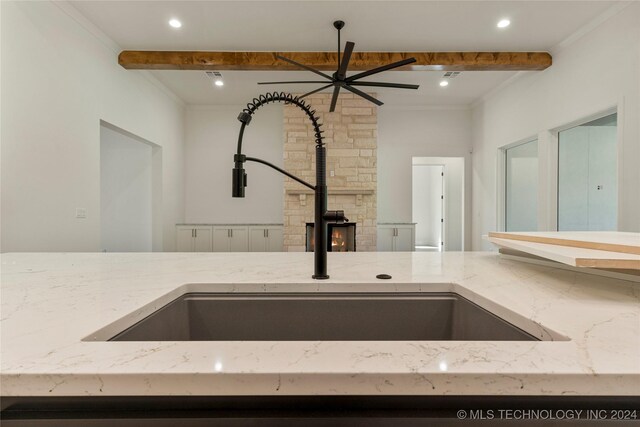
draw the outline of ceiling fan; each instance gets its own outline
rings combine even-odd
[[[349,63],[355,44],[349,41],[346,42],[345,49],[342,58],[340,52],[340,31],[345,25],[344,21],[338,20],[333,23],[334,27],[338,30],[338,66],[337,71],[330,76],[313,68],[284,57],[278,55],[277,58],[304,69],[312,72],[326,79],[325,81],[294,81],[272,82],[260,82],[259,85],[274,84],[326,84],[297,98],[302,98],[323,90],[333,86],[333,94],[330,107],[330,112],[334,112],[340,90],[342,88],[351,92],[379,106],[384,103],[353,86],[381,87],[407,89],[418,89],[419,85],[392,83],[363,81],[359,81],[360,79],[382,72],[396,68],[416,62],[416,58],[409,58],[356,74],[348,77],[346,75]]]

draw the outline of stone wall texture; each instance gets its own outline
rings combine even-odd
[[[328,210],[342,209],[351,222],[356,222],[357,251],[376,251],[377,199],[377,106],[350,93],[340,95],[334,113],[329,113],[331,94],[314,94],[304,99],[312,105],[323,126],[327,155]],[[315,148],[313,127],[303,111],[294,106],[284,105],[284,169],[310,183],[315,185]],[[314,197],[310,190],[289,178],[285,178],[284,215],[284,251],[306,251],[306,223],[314,220]]]

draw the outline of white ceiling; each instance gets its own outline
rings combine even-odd
[[[237,104],[249,102],[256,96],[267,91],[283,91],[295,93],[305,93],[321,86],[317,84],[273,85],[257,86],[258,81],[268,81],[309,80],[310,72],[277,71],[272,72],[262,71],[222,71],[224,87],[215,87],[212,80],[202,71],[153,71],[155,76],[188,104]],[[374,92],[378,94],[378,98],[387,105],[468,105],[515,73],[511,72],[464,72],[452,79],[446,88],[440,87],[438,83],[442,80],[443,72],[424,72],[399,71],[385,73],[362,80],[420,84],[419,90],[410,90],[379,88],[359,88],[370,93]]]
[[[342,42],[349,40],[355,42],[355,51],[541,51],[551,49],[616,3],[608,1],[287,1],[71,1],[75,7],[123,49],[144,50],[198,50],[315,51],[336,50],[337,38],[332,23],[337,18],[347,22],[342,33]],[[153,71],[154,75],[188,104],[235,104],[244,102],[265,90],[284,90],[302,92],[315,86],[279,86],[257,87],[256,82],[266,80],[310,79],[309,72],[223,72],[225,84],[224,88],[214,88],[202,71]],[[419,105],[424,104],[469,104],[512,76],[514,72],[466,72],[452,80],[450,86],[444,89],[437,85],[442,72],[406,72],[396,71],[382,74],[374,80],[421,84],[419,91],[382,89],[376,91],[385,104]],[[496,22],[505,17],[511,19],[511,26],[505,29],[497,29]],[[170,17],[181,20],[183,27],[175,30],[167,24]]]

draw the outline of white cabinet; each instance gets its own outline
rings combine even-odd
[[[411,224],[383,224],[378,225],[377,234],[377,251],[414,251],[415,247],[415,225]]]
[[[212,226],[177,226],[176,233],[176,250],[179,252],[210,252],[212,249]]]
[[[209,225],[176,225],[176,244],[178,252],[278,252],[283,251],[283,225],[218,225],[213,224]]]
[[[283,226],[249,226],[249,252],[279,252],[283,251]]]
[[[248,226],[213,226],[213,252],[244,252],[248,251]]]
[[[377,233],[377,251],[383,252],[387,252],[394,251],[395,228],[390,226],[378,226]]]
[[[396,235],[394,241],[394,251],[414,251],[415,247],[415,237],[414,226],[396,226]]]

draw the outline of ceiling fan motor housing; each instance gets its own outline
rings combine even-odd
[[[321,87],[310,92],[306,93],[298,98],[303,98],[333,86],[333,93],[329,111],[334,113],[340,89],[344,89],[357,95],[379,106],[384,105],[381,101],[353,86],[377,87],[381,87],[407,89],[418,89],[418,85],[388,83],[378,82],[358,82],[359,79],[416,62],[415,58],[409,58],[390,64],[382,66],[347,77],[348,66],[355,46],[353,42],[346,41],[344,52],[341,58],[340,53],[340,30],[345,27],[345,22],[340,20],[335,20],[332,25],[338,30],[338,63],[336,72],[330,76],[311,67],[281,56],[277,56],[277,58],[312,72],[326,79],[325,81],[300,81],[278,82],[262,82],[257,84],[286,84],[305,83],[324,84]]]

